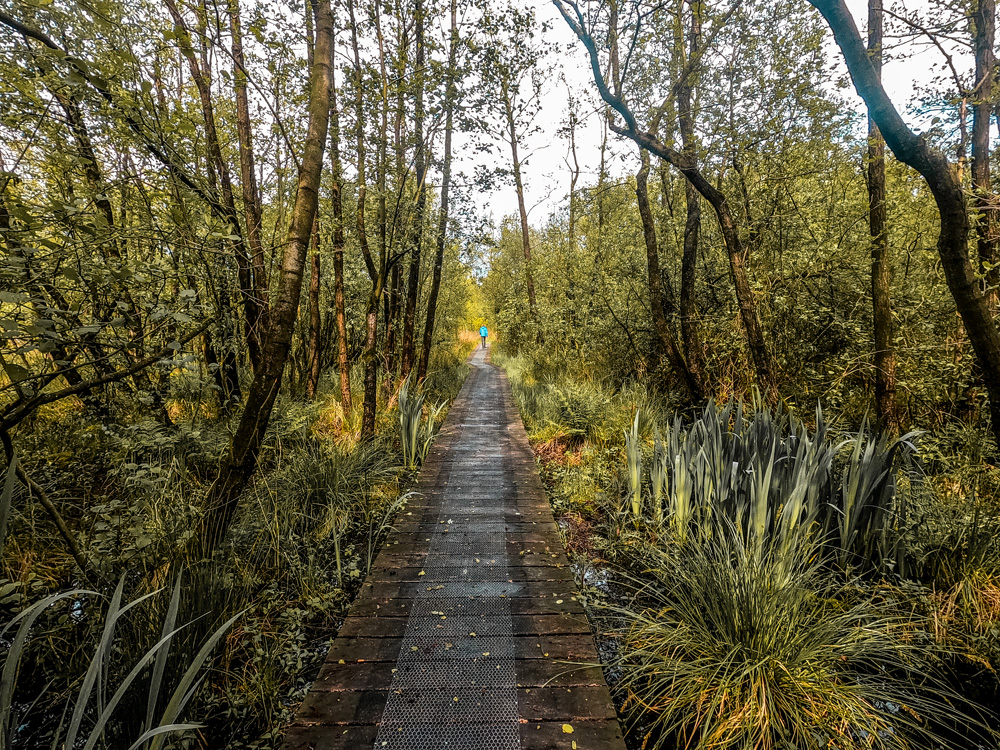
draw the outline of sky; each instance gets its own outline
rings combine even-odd
[[[546,87],[538,120],[541,132],[530,138],[522,152],[528,156],[523,167],[530,224],[539,226],[566,201],[570,177],[567,164],[568,143],[556,133],[567,115],[567,84],[583,102],[585,118],[577,137],[577,149],[582,168],[581,183],[586,184],[596,179],[600,161],[601,116],[585,50],[549,0],[528,0],[528,4],[535,8],[538,20],[551,22],[547,39],[561,50],[546,80]],[[907,110],[915,88],[926,83],[945,66],[945,59],[938,50],[927,44],[911,45],[905,50],[912,54],[902,61],[887,60],[883,70],[883,82],[889,95],[906,120],[915,127],[915,119]],[[498,225],[503,217],[517,214],[517,201],[513,185],[479,195],[477,200],[480,210],[492,216]],[[621,178],[639,168],[635,146],[612,133],[608,141],[611,153],[610,170],[613,177]],[[846,0],[863,34],[867,18],[867,0]],[[460,168],[471,171],[476,163],[484,163],[484,158],[458,148]],[[847,72],[831,34],[828,47],[831,60]],[[841,93],[859,113],[864,111],[862,101],[851,91]],[[928,6],[927,0],[907,0],[903,5],[909,11],[920,11]],[[816,13],[805,0],[801,0],[804,13]],[[963,70],[960,55],[955,59],[959,70]],[[509,160],[509,152],[499,152]]]

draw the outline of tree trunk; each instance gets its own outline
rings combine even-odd
[[[256,467],[260,447],[278,393],[294,330],[304,271],[306,253],[316,214],[323,152],[327,133],[330,105],[329,101],[332,53],[333,20],[329,0],[311,0],[316,22],[315,59],[310,73],[308,133],[304,144],[291,222],[284,247],[278,291],[271,314],[260,367],[248,391],[246,404],[219,474],[208,493],[205,512],[198,535],[205,554],[211,553],[224,538],[236,513],[239,496]]]
[[[696,294],[697,262],[701,224],[701,196],[692,183],[685,180],[685,199],[686,215],[683,239],[680,298],[679,305],[681,332],[687,364],[693,378],[698,384],[703,395],[708,391],[703,351],[699,328]],[[697,162],[698,153],[694,127],[693,97],[694,89],[690,75],[683,78],[677,89],[678,121],[684,155],[693,163]],[[691,26],[687,60],[698,54],[701,31],[700,17],[696,9],[692,7]],[[681,37],[676,43],[683,48],[684,41]]]
[[[407,172],[405,157],[404,129],[405,111],[405,83],[408,60],[408,47],[404,31],[404,25],[399,23],[400,30],[397,40],[398,57],[395,94],[396,102],[393,127],[396,183],[395,189],[397,196],[392,225],[392,245],[396,246],[402,233],[400,203],[405,191]],[[386,312],[386,387],[391,388],[397,371],[398,323],[402,301],[403,274],[400,264],[402,253],[394,253]],[[402,10],[398,2],[397,7],[401,16]]]
[[[426,191],[425,186],[427,168],[424,140],[424,67],[425,60],[424,23],[423,0],[415,0],[416,50],[414,82],[415,90],[415,106],[414,119],[416,192],[408,273],[406,302],[403,321],[401,370],[400,375],[403,379],[408,376],[413,367],[415,354],[415,331],[418,300]]]
[[[525,261],[525,273],[529,308],[532,317],[537,324],[539,319],[532,270],[530,236],[521,170],[521,162],[519,158],[518,144],[517,125],[507,80],[501,80],[501,89],[505,111],[509,141],[511,146],[512,164],[518,203],[523,254]]]
[[[440,203],[440,212],[431,287],[428,297],[422,348],[417,374],[418,382],[423,381],[426,376],[433,340],[437,301],[439,293],[447,233],[451,171],[453,112],[457,95],[456,78],[456,61],[458,42],[457,13],[457,0],[451,0],[450,16],[451,20],[448,64],[445,101],[445,125],[442,181]]]
[[[340,149],[340,125],[335,78],[335,70],[331,70],[331,135],[330,139],[332,176],[331,203],[334,227],[333,232],[334,302],[338,344],[337,357],[341,396],[341,404],[345,420],[349,420],[353,410],[348,349],[348,335],[344,285],[344,254],[345,242],[343,212],[343,172]],[[364,151],[359,145],[359,184],[358,207],[359,236],[363,245],[368,245],[364,229]],[[353,3],[349,6],[353,19]],[[363,123],[359,120],[359,130]]]
[[[941,226],[937,247],[945,277],[982,371],[989,398],[992,428],[996,442],[1000,447],[1000,333],[993,321],[990,306],[980,287],[968,253],[969,218],[962,186],[954,169],[945,156],[909,129],[886,94],[870,61],[854,21],[843,0],[809,0],[826,19],[843,54],[855,86],[889,147],[899,160],[914,168],[925,178],[937,204]]]
[[[392,266],[390,279],[386,323],[386,371],[390,380],[394,378],[396,373],[396,364],[398,324],[400,301],[402,297],[402,274],[399,262]]]
[[[239,0],[229,0],[229,15],[232,40],[231,47],[234,66],[234,89],[237,113],[236,121],[239,144],[242,195],[253,279],[251,286],[256,296],[255,301],[258,312],[257,324],[262,331],[267,328],[267,318],[269,307],[269,285],[262,238],[262,213],[260,192],[257,185],[251,123],[247,93],[247,76],[245,59],[243,50]]]
[[[997,239],[998,223],[996,199],[992,191],[990,168],[990,120],[993,107],[993,88],[996,64],[993,51],[995,36],[995,0],[978,0],[974,5],[973,15],[977,88],[973,110],[972,151],[972,184],[976,214],[977,246],[980,270],[983,277],[988,301],[995,308],[1000,288],[1000,267],[998,267]]]
[[[321,269],[319,225],[317,220],[313,225],[311,268],[309,290],[309,310],[308,341],[306,349],[306,378],[305,395],[307,400],[313,400],[317,392],[321,369],[321,357],[320,330],[321,326],[320,303],[320,275]]]
[[[871,284],[872,292],[876,414],[880,423],[891,430],[899,431],[899,417],[896,406],[896,362],[893,341],[893,327],[890,290],[891,278],[887,222],[886,187],[884,142],[874,122],[869,117],[868,160],[869,223],[871,241]],[[869,18],[868,54],[877,77],[881,80],[883,19],[882,0],[869,0]]]
[[[654,219],[649,201],[647,184],[650,163],[648,150],[640,151],[642,165],[636,176],[636,194],[646,250],[648,287],[651,315],[658,338],[676,375],[680,377],[689,396],[695,402],[700,402],[703,397],[700,386],[691,373],[680,351],[664,311],[658,250]]]
[[[362,357],[364,365],[364,392],[361,437],[366,439],[374,435],[377,403],[377,380],[378,364],[376,358],[378,309],[384,286],[386,255],[384,239],[380,247],[379,260],[377,265],[372,256],[366,226],[366,160],[367,156],[364,125],[363,79],[353,1],[348,4],[352,29],[352,42],[355,70],[355,95],[358,184],[356,224],[360,248],[371,283],[365,314],[365,343]],[[386,122],[386,83],[384,46],[379,18],[380,11],[377,4],[374,11],[379,44],[383,102],[383,142],[386,137],[384,130]],[[381,205],[384,209],[384,182],[380,183]],[[346,347],[343,358],[346,363]]]

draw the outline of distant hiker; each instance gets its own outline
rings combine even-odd
[[[482,339],[482,347],[485,348],[488,334],[488,330],[485,324],[480,329],[480,335]]]

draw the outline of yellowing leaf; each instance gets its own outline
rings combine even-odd
[[[569,724],[563,724],[562,727],[562,732],[568,734],[572,734],[574,731],[573,727]]]

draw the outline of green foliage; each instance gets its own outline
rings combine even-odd
[[[579,382],[567,374],[540,387],[533,378],[541,365],[525,353],[504,359],[549,492],[584,578],[584,600],[608,641],[609,667],[636,745],[651,748],[698,747],[738,748],[889,747],[992,746],[987,736],[996,719],[973,704],[993,694],[1000,657],[998,590],[1000,511],[993,499],[971,503],[935,496],[936,478],[922,475],[914,434],[896,438],[877,432],[865,422],[856,433],[840,434],[818,408],[808,423],[787,410],[748,406],[733,398],[723,408],[711,403],[694,412],[672,413],[666,400],[633,383],[614,391],[603,385],[603,423],[620,425],[615,441],[569,438],[556,419],[557,392]],[[952,669],[972,670],[976,679],[952,682]],[[638,487],[643,495],[639,514],[631,503]],[[956,730],[964,745],[944,733]]]
[[[111,696],[135,663],[119,660],[118,654],[146,655],[179,622],[191,622],[153,656],[121,700],[106,729],[107,738],[130,737],[124,748],[142,733],[149,706],[145,685],[160,683],[155,718],[162,716],[174,685],[220,624],[245,609],[240,625],[210,657],[218,668],[193,684],[186,712],[212,747],[275,747],[296,703],[303,697],[311,671],[321,663],[337,621],[376,557],[381,544],[408,496],[401,486],[400,454],[395,445],[394,412],[382,413],[383,432],[362,443],[344,427],[338,402],[325,396],[307,405],[281,394],[263,446],[260,475],[247,492],[225,549],[209,570],[193,566],[178,602],[157,594],[116,622],[111,672],[94,690]],[[66,509],[69,522],[76,527],[78,513],[97,520],[79,534],[85,550],[108,576],[128,571],[129,586],[145,592],[159,588],[166,574],[186,565],[186,542],[201,513],[200,501],[226,440],[226,423],[212,420],[172,428],[152,421],[95,428],[87,419],[66,414],[56,442],[46,421],[20,438],[25,450],[56,457],[43,467],[33,460],[27,467]],[[48,686],[21,734],[32,741],[57,727],[62,709],[69,720],[80,683],[103,636],[92,605],[86,601],[79,617],[65,608],[46,620],[46,649],[39,641],[25,650],[13,705],[20,711]],[[0,588],[0,604],[14,616],[64,586],[70,562],[54,554],[39,566],[40,553],[59,548],[59,539],[29,503],[14,502]],[[457,354],[436,359],[441,387],[457,392],[464,373]],[[96,709],[93,699],[80,732],[87,734]],[[43,727],[42,703],[51,707],[55,719]],[[88,500],[79,507],[65,500],[73,491]]]
[[[421,392],[411,393],[411,380],[409,375],[400,387],[398,395],[398,408],[399,430],[404,466],[414,471],[425,459],[434,436],[435,423],[445,407],[444,403],[430,406],[426,420],[422,422],[425,394]]]
[[[763,556],[735,526],[717,522],[710,543],[681,545],[663,556],[636,586],[634,598],[610,610],[621,655],[615,663],[623,677],[617,686],[636,724],[643,726],[645,748],[800,748],[823,747],[862,748],[939,748],[932,722],[953,716],[950,692],[932,677],[935,659],[927,641],[916,641],[904,611],[885,600],[834,584],[819,571],[815,542],[802,540],[790,549],[770,549]]]
[[[68,705],[57,728],[49,732],[52,747],[76,748],[79,742],[84,750],[94,750],[107,744],[133,749],[161,750],[169,734],[180,734],[199,728],[199,724],[182,723],[185,711],[194,693],[192,689],[203,677],[204,668],[222,638],[242,613],[231,618],[209,635],[187,665],[177,665],[180,679],[172,679],[173,688],[169,695],[165,692],[164,671],[174,638],[185,626],[175,627],[182,582],[178,575],[162,625],[160,639],[125,668],[109,671],[112,657],[121,655],[126,646],[115,632],[128,612],[159,592],[149,592],[123,605],[125,578],[121,579],[110,598],[100,635],[92,654],[67,720]],[[16,677],[19,665],[27,649],[34,625],[41,616],[51,616],[49,610],[57,605],[64,609],[69,605],[71,620],[88,607],[85,598],[97,594],[93,591],[74,590],[49,596],[27,608],[7,624],[0,637],[17,624],[17,629],[5,658],[0,683],[0,748],[16,747],[15,741],[27,714],[44,698],[47,687],[26,707],[21,696],[15,699]],[[146,692],[146,718],[137,738],[123,736],[121,723],[115,724],[115,715],[126,696],[140,688],[151,665],[152,669]],[[157,719],[159,704],[165,704]]]
[[[785,411],[758,408],[747,416],[743,404],[731,400],[723,409],[709,403],[694,422],[684,427],[679,417],[665,428],[663,440],[656,431],[650,480],[664,507],[653,509],[650,520],[665,519],[677,540],[710,536],[715,521],[725,518],[760,548],[777,543],[790,549],[801,535],[813,533],[818,526],[825,534],[825,549],[845,571],[855,567],[866,572],[902,572],[908,557],[902,542],[906,535],[908,519],[906,493],[899,490],[899,473],[909,469],[915,448],[909,435],[897,439],[863,429],[851,440],[838,444],[831,442],[823,412],[817,408],[814,430]],[[627,465],[632,487],[633,463],[627,439]]]

